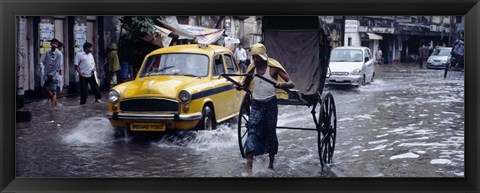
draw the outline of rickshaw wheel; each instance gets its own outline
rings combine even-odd
[[[317,129],[318,131],[318,143],[319,157],[321,162],[322,168],[327,164],[332,163],[332,159],[334,152],[336,140],[337,123],[335,102],[332,94],[328,92],[322,98],[320,105],[319,119],[318,121],[319,125]]]
[[[246,126],[248,124],[250,112],[250,100],[249,95],[245,95],[245,96],[241,104],[239,113],[238,122],[238,140],[239,144],[240,152],[243,158],[246,158],[245,150],[245,146],[248,132],[248,130]]]

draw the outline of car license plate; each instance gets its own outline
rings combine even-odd
[[[134,131],[165,131],[166,129],[165,123],[132,123],[131,126],[131,130]]]

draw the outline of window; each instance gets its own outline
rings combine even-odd
[[[165,54],[153,55],[147,58],[147,59],[143,65],[143,69],[140,76],[142,77],[147,76],[172,75],[179,75],[200,77],[204,77],[208,75],[208,71],[209,61],[207,55],[182,53],[183,54]]]
[[[216,55],[214,58],[213,72],[213,76],[219,76],[221,74],[225,73],[223,61],[221,55]]]
[[[359,62],[363,61],[363,54],[362,50],[356,49],[334,49],[333,51],[332,49],[330,60],[332,62]]]
[[[224,56],[227,69],[228,73],[230,74],[234,74],[238,72],[237,67],[231,55],[229,54],[225,54]]]

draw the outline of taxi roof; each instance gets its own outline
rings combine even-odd
[[[179,53],[177,52],[184,53],[194,53],[205,54],[209,55],[220,52],[232,52],[227,48],[222,46],[214,45],[208,45],[208,47],[202,48],[200,48],[198,44],[188,44],[184,45],[179,45],[162,48],[155,50],[148,54],[149,55],[153,55],[167,53]]]

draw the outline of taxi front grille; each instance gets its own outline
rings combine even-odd
[[[171,112],[173,111],[178,112],[179,110],[179,104],[177,101],[166,99],[131,99],[129,100],[121,101],[120,104],[120,110],[123,111],[166,111]]]

